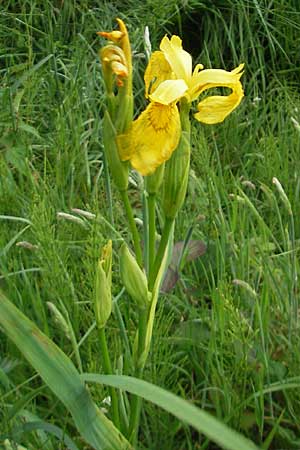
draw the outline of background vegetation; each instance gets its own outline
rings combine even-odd
[[[113,29],[116,16],[127,22],[134,53],[134,79],[136,91],[136,112],[144,108],[143,73],[145,67],[144,28],[148,25],[153,49],[157,48],[164,33],[179,34],[196,61],[207,67],[230,69],[245,61],[243,81],[246,96],[238,110],[221,125],[207,126],[194,123],[192,165],[187,201],[177,221],[176,240],[181,242],[188,235],[208,244],[204,255],[180,268],[179,282],[165,294],[160,304],[151,355],[144,378],[195,403],[250,438],[263,449],[300,448],[300,378],[299,287],[296,280],[299,274],[300,202],[300,106],[299,83],[300,12],[297,0],[218,0],[202,2],[198,0],[92,1],[83,0],[73,1],[7,0],[0,14],[1,57],[0,62],[0,289],[68,354],[72,354],[79,370],[101,372],[102,368],[91,303],[95,262],[103,243],[112,237],[116,250],[121,237],[115,230],[122,230],[125,219],[117,192],[112,188],[112,202],[107,195],[108,179],[102,156],[101,119],[103,103],[103,87],[97,51],[102,43],[94,32]],[[83,449],[65,409],[45,386],[4,334],[0,334],[0,448],[7,437],[31,450],[66,448],[56,437],[42,431],[30,432],[30,422],[43,421],[53,430],[65,432]],[[141,441],[144,449],[215,449],[212,444],[151,404],[145,403]],[[108,323],[111,354],[121,366],[117,321],[113,319]],[[137,218],[141,212],[141,200],[134,189],[137,178],[133,174],[131,192]],[[48,303],[56,306],[68,322],[68,329],[63,328]],[[78,207],[97,215],[94,221],[71,211]],[[108,392],[92,387],[93,397],[101,404]],[[116,252],[114,278],[116,296],[120,290],[117,256]],[[121,293],[117,303],[123,312],[127,310],[127,297]],[[133,312],[126,317],[128,331],[135,316]],[[63,218],[58,212],[72,213],[77,219]],[[70,328],[76,340],[70,339]]]

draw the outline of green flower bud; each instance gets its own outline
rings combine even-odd
[[[155,171],[152,175],[149,175],[145,178],[146,182],[146,191],[150,194],[156,194],[158,193],[162,183],[164,176],[165,164],[161,164]]]
[[[112,243],[110,240],[107,245],[103,248],[101,258],[98,262],[96,270],[95,282],[94,308],[96,321],[98,328],[103,328],[105,325],[111,314],[112,306],[111,285],[112,273]]]
[[[187,189],[190,163],[190,132],[189,109],[189,105],[182,100],[180,114],[182,131],[180,140],[178,146],[165,166],[165,171],[163,197],[163,208],[166,218],[174,219],[182,206],[185,198]]]
[[[148,304],[150,296],[148,296],[147,278],[145,274],[139,266],[136,260],[129,250],[125,242],[120,249],[120,271],[122,280],[126,290],[132,299],[133,299],[140,309],[144,309]]]

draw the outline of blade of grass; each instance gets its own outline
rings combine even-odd
[[[223,448],[229,450],[253,450],[257,448],[252,442],[223,424],[218,420],[204,411],[196,407],[187,401],[157,386],[145,381],[133,377],[123,376],[92,374],[83,374],[80,378],[86,382],[100,383],[126,390],[133,394],[141,397],[159,406],[172,414],[181,420],[192,426]]]
[[[90,445],[96,449],[104,449],[108,448],[112,450],[129,449],[131,448],[126,440],[98,408],[92,400],[90,395],[72,362],[48,337],[39,330],[37,326],[22,313],[0,292],[0,323],[8,337],[11,339],[43,379],[44,381],[62,402],[70,412],[78,430],[82,436]]]

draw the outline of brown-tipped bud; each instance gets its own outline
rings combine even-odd
[[[127,69],[127,74],[128,82],[126,87],[127,91],[127,94],[132,95],[132,89],[131,85],[132,81],[132,71],[131,52],[130,43],[127,29],[124,23],[121,19],[117,18],[117,22],[120,30],[114,30],[110,32],[97,32],[97,34],[113,42],[118,48],[122,50],[125,57],[125,61],[126,61],[125,65]],[[117,80],[117,84],[123,85],[123,80],[119,78]]]
[[[113,89],[113,78],[114,74],[117,77],[116,82],[118,86],[123,84],[123,78],[128,78],[128,69],[126,59],[122,49],[115,45],[109,44],[101,49],[99,56],[102,63],[103,74],[106,87],[108,94],[112,93]]]
[[[149,302],[149,297],[148,293],[147,280],[145,273],[141,269],[138,264],[136,260],[129,250],[125,242],[120,249],[120,270],[121,276],[124,286],[126,290],[130,296],[135,302],[140,309],[145,309]]]
[[[121,31],[117,30],[114,30],[110,32],[103,32],[101,31],[96,34],[107,39],[115,43],[119,43],[121,40],[125,35],[125,33]]]
[[[96,321],[98,328],[103,328],[105,325],[111,314],[112,306],[111,285],[112,269],[112,245],[110,240],[107,245],[103,249],[100,261],[98,261],[95,278],[94,308]]]

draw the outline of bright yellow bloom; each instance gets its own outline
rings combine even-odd
[[[150,104],[132,124],[130,128],[125,134],[118,136],[118,146],[121,160],[130,160],[133,167],[143,175],[148,175],[154,172],[156,168],[170,157],[178,144],[181,132],[179,113],[175,102],[184,97],[189,103],[197,99],[200,94],[209,89],[219,87],[231,88],[232,92],[229,96],[211,96],[201,101],[198,105],[198,112],[194,115],[198,121],[210,124],[221,122],[239,105],[244,94],[240,80],[242,75],[243,63],[231,72],[219,69],[213,69],[203,70],[203,66],[199,64],[192,70],[192,56],[182,48],[182,40],[177,36],[172,36],[170,40],[166,35],[161,41],[160,50],[152,54],[144,76],[145,84],[145,96],[150,99]]]
[[[171,74],[177,79],[182,79],[186,82],[188,89],[185,96],[189,102],[197,99],[201,93],[209,89],[219,87],[226,87],[231,89],[233,93],[228,96],[213,96],[202,101],[198,105],[198,113],[194,116],[199,121],[210,124],[221,122],[238,106],[242,99],[244,94],[240,80],[244,64],[239,65],[237,68],[230,72],[220,69],[209,69],[203,70],[203,65],[199,64],[192,70],[192,56],[182,48],[182,40],[177,36],[172,36],[170,40],[166,35],[161,42],[159,56],[153,54],[149,64],[152,64],[153,68],[152,76],[157,77],[155,58],[161,58],[161,52],[171,68]]]
[[[151,102],[146,109],[132,124],[128,132],[117,137],[117,143],[121,160],[130,160],[132,166],[143,175],[148,175],[154,172],[157,167],[170,158],[171,154],[177,146],[180,138],[181,130],[179,112],[176,103],[188,88],[182,80],[166,80],[156,89],[150,97]]]

